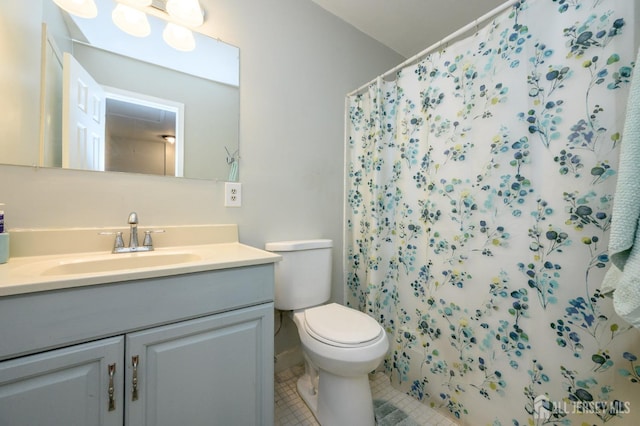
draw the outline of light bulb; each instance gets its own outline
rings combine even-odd
[[[196,27],[203,24],[203,12],[198,0],[167,0],[166,7],[167,13],[174,19],[185,26]]]
[[[135,7],[143,8],[152,4],[152,0],[115,0],[121,3],[122,3]]]
[[[149,35],[151,31],[150,26],[145,13],[124,4],[118,4],[112,14],[112,20],[121,30],[131,35],[138,37],[145,37]]]
[[[176,49],[182,51],[192,51],[195,47],[195,40],[192,31],[179,25],[172,23],[167,23],[167,24],[163,32],[163,38],[167,44]]]

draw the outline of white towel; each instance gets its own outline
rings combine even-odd
[[[632,78],[620,150],[620,161],[618,169],[618,178],[613,205],[612,220],[609,247],[609,254],[612,264],[605,276],[601,290],[606,294],[613,292],[613,302],[616,313],[635,327],[640,327],[640,76],[636,69]],[[637,63],[640,58],[639,49]]]

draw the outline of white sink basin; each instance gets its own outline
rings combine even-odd
[[[152,267],[178,265],[183,263],[194,262],[202,260],[202,256],[195,253],[184,252],[170,253],[149,252],[147,253],[113,254],[84,259],[76,259],[67,261],[63,261],[42,270],[41,275],[47,276],[101,273],[119,270],[126,270]]]

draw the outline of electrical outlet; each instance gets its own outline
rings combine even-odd
[[[241,207],[241,183],[237,182],[225,182],[225,204],[224,202],[225,207]]]

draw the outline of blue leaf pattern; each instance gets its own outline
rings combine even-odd
[[[633,424],[640,411],[640,333],[615,316],[611,301],[598,290],[609,263],[607,247],[626,97],[634,69],[633,22],[636,4],[627,0],[522,0],[477,32],[397,72],[394,81],[376,80],[366,91],[348,98],[346,224],[347,303],[377,319],[391,336],[391,350],[383,365],[395,386],[467,425]],[[547,416],[540,417],[539,396],[545,396]]]

